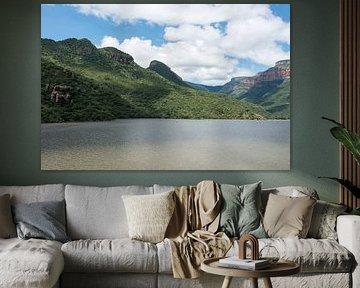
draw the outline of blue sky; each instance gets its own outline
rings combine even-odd
[[[113,46],[132,55],[137,63],[146,68],[150,61],[155,59],[163,62],[169,66],[185,80],[210,85],[222,84],[237,76],[249,76],[273,66],[276,61],[290,58],[290,4],[284,4],[266,5],[262,4],[248,5],[241,4],[229,5],[189,5],[175,4],[171,5],[151,4],[125,4],[110,5],[87,4],[83,5],[43,4],[41,8],[41,37],[56,40],[62,40],[68,38],[87,38],[97,47]]]

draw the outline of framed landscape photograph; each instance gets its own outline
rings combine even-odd
[[[41,4],[41,170],[290,170],[290,4]]]

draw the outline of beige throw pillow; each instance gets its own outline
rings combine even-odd
[[[9,193],[4,195],[0,196],[0,238],[12,238],[17,236],[16,231],[16,230],[11,211],[10,197]]]
[[[265,212],[263,223],[266,231],[269,237],[278,238],[294,238],[292,237],[306,238],[310,225],[313,211],[316,200],[308,196],[302,197],[292,197],[269,194],[269,197]]]
[[[122,196],[126,212],[129,229],[129,237],[132,239],[155,243],[161,242],[164,238],[167,227],[174,211],[175,203],[173,196],[173,191],[164,193],[152,195],[126,195]]]

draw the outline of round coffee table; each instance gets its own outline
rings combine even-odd
[[[299,273],[300,269],[299,265],[294,262],[285,260],[280,260],[275,264],[268,268],[259,270],[249,270],[232,268],[224,267],[219,266],[218,260],[222,258],[211,258],[203,261],[201,265],[201,270],[208,273],[213,274],[225,276],[222,288],[229,288],[233,277],[252,278],[253,288],[258,288],[258,278],[263,278],[264,282],[266,288],[272,288],[270,277],[288,276]]]

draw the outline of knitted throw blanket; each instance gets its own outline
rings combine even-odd
[[[224,232],[215,233],[218,229],[221,205],[221,191],[219,185],[212,181],[202,181],[196,186],[183,186],[175,189],[175,208],[173,216],[168,226],[165,236],[170,245],[172,252],[172,264],[173,274],[175,278],[199,278],[202,274],[200,268],[201,262],[206,259],[214,257],[220,257],[224,256],[231,246],[231,242]]]

